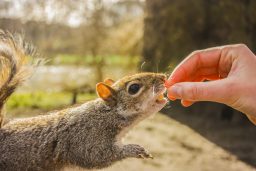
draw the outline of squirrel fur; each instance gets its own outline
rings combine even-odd
[[[128,76],[127,76],[115,82],[111,80],[107,80],[96,85],[96,90],[99,98],[85,103],[75,107],[72,107],[42,115],[28,118],[14,119],[2,125],[0,129],[0,171],[41,171],[45,170],[49,171],[62,170],[68,167],[79,167],[85,169],[98,169],[107,167],[116,162],[130,157],[137,158],[148,158],[152,157],[144,148],[136,144],[122,144],[122,139],[127,132],[136,124],[140,121],[157,112],[166,105],[166,100],[161,97],[165,90],[164,83],[166,75],[153,73],[142,73]],[[5,82],[1,84],[0,93],[0,102],[1,112],[3,106],[7,99],[27,76],[30,66],[24,63],[30,55],[25,50],[23,45],[7,32],[0,32],[0,55],[2,74],[4,78]],[[1,59],[9,62],[8,66]]]

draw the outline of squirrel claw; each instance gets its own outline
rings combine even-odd
[[[126,145],[124,149],[125,149],[124,151],[127,157],[133,157],[140,158],[144,159],[149,158],[153,159],[153,156],[149,153],[142,147],[138,145],[134,144],[128,144],[130,145]]]
[[[138,157],[144,159],[148,158],[153,159],[153,156],[151,154],[145,153],[147,154],[138,154]]]
[[[148,158],[153,159],[154,159],[154,158],[150,153],[148,157]]]
[[[138,154],[138,156],[139,158],[146,159],[148,158],[153,159],[153,156],[149,153],[145,151],[142,152],[144,153]]]
[[[138,154],[138,157],[144,159],[146,158],[142,155],[144,154]]]

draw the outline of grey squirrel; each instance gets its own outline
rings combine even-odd
[[[67,167],[77,166],[86,169],[98,169],[110,166],[113,163],[130,157],[137,158],[151,158],[152,156],[142,147],[136,144],[122,144],[122,139],[127,132],[136,124],[140,121],[157,112],[164,107],[167,101],[163,96],[165,89],[164,83],[166,78],[164,74],[148,73],[134,74],[136,75],[127,76],[115,82],[109,79],[96,85],[96,90],[99,98],[85,103],[79,106],[69,108],[34,117],[12,120],[6,123],[2,123],[0,130],[0,171],[22,171],[61,170]],[[30,67],[31,66],[25,64],[28,56],[31,56],[24,47],[25,44],[19,41],[11,34],[1,31],[0,34],[0,53],[1,61],[8,60],[1,63],[2,75],[7,79],[1,84],[0,93],[0,105],[1,111],[6,100],[14,91],[19,84],[25,79]],[[3,115],[1,115],[0,121],[3,121]]]

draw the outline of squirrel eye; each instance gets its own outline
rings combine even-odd
[[[136,94],[140,89],[140,85],[138,84],[133,84],[131,85],[130,85],[128,89],[128,93],[132,95]]]

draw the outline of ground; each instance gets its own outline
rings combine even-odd
[[[136,143],[142,145],[151,152],[155,159],[127,159],[121,162],[115,164],[109,168],[102,170],[105,171],[176,171],[217,171],[215,170],[224,171],[254,171],[255,169],[249,165],[239,160],[233,155],[209,141],[193,130],[186,126],[162,114],[159,113],[153,118],[143,121],[130,132],[124,140],[125,143]]]

